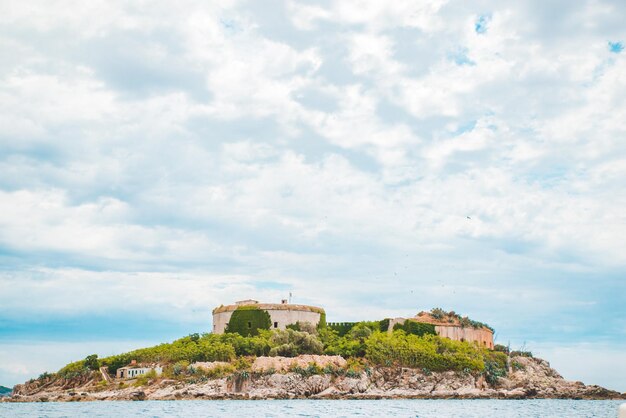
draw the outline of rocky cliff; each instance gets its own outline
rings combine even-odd
[[[291,372],[276,372],[272,369],[260,371],[243,371],[235,373],[228,377],[212,379],[194,383],[165,379],[155,379],[142,386],[131,385],[120,387],[120,382],[106,384],[99,379],[96,371],[91,377],[72,381],[62,379],[21,385],[17,385],[12,396],[4,401],[22,402],[37,401],[147,400],[208,399],[288,399],[295,398],[340,399],[415,398],[492,398],[515,399],[538,398],[599,399],[625,399],[626,395],[597,386],[564,380],[545,360],[525,357],[513,357],[510,362],[516,366],[508,375],[490,384],[482,377],[467,373],[451,372],[432,373],[416,369],[389,367],[368,369],[360,373],[347,375],[321,374],[309,375]]]

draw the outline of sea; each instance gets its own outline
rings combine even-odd
[[[102,401],[75,403],[0,403],[0,417],[44,417],[49,418],[72,417],[418,417],[422,418],[439,417],[485,418],[494,417],[556,417],[560,418],[575,417],[590,417],[617,418],[619,405],[625,401],[547,400],[294,400],[238,401],[234,400],[220,401],[203,400],[196,401]]]

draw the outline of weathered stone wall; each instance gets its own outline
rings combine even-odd
[[[320,312],[316,312],[309,309],[299,309],[296,304],[290,309],[264,309],[269,313],[271,320],[271,329],[285,329],[287,325],[293,324],[297,322],[309,322],[315,325],[319,323],[321,316]],[[213,333],[220,334],[224,333],[226,327],[232,315],[233,311],[229,311],[217,312],[213,314]],[[263,305],[259,305],[259,309],[263,309]]]
[[[435,330],[439,336],[448,338],[459,341],[477,342],[481,345],[490,349],[493,349],[494,345],[493,340],[493,334],[490,330],[483,328],[462,327],[457,325],[435,325]],[[419,322],[419,319],[411,318],[395,318],[390,319],[388,332],[392,333],[394,325],[399,323],[402,324],[407,319]]]
[[[484,328],[479,328],[479,329],[468,327],[463,328],[458,326],[442,326],[436,325],[435,330],[439,336],[448,338],[459,341],[477,342],[484,347],[491,349],[494,347],[493,340],[493,333]]]

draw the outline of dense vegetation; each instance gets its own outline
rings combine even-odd
[[[401,324],[399,323],[394,325],[394,330],[402,329],[408,334],[419,335],[417,336],[432,335],[436,335],[435,327],[433,324],[423,323],[418,322],[411,320],[406,320]]]
[[[230,373],[247,367],[255,356],[281,356],[292,357],[302,354],[319,354],[340,355],[354,362],[371,366],[401,366],[421,369],[425,372],[452,370],[464,373],[483,374],[491,383],[506,374],[507,353],[499,351],[491,351],[472,343],[451,340],[437,336],[432,325],[407,321],[402,324],[396,324],[392,333],[386,332],[388,321],[353,323],[343,336],[336,330],[329,327],[317,327],[308,323],[293,324],[285,330],[258,330],[256,335],[244,336],[234,332],[222,334],[192,334],[172,342],[100,359],[92,355],[83,360],[69,364],[59,371],[56,377],[71,378],[96,370],[101,366],[107,366],[111,373],[135,360],[140,363],[163,363],[169,376],[189,369],[189,365],[195,362],[216,361],[230,362],[230,366],[220,369],[219,373]]]
[[[271,318],[268,312],[255,306],[239,306],[232,314],[225,330],[226,333],[236,333],[245,336],[257,336],[260,330],[268,330],[271,326]]]
[[[484,328],[490,329],[493,333],[494,329],[487,324],[477,321],[473,320],[466,316],[462,316],[453,311],[446,312],[446,311],[440,308],[433,308],[430,312],[430,314],[434,319],[451,323],[458,323],[460,326],[465,328],[470,327],[478,329],[478,328]]]

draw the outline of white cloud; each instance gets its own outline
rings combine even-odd
[[[545,314],[558,315],[563,324],[538,339],[559,333],[584,342],[600,318],[609,324],[603,336],[617,343],[624,340],[611,313],[624,308],[618,302],[626,259],[621,245],[625,231],[625,55],[610,52],[606,43],[625,40],[621,6],[610,2],[560,5],[556,22],[555,7],[538,2],[510,3],[393,2],[342,1],[326,6],[289,2],[275,13],[263,14],[251,4],[187,1],[174,7],[154,0],[137,7],[115,2],[83,3],[60,1],[0,5],[1,40],[7,59],[0,61],[0,278],[7,315],[37,316],[36,308],[21,295],[30,294],[49,315],[84,315],[125,305],[194,322],[214,305],[244,296],[278,300],[287,288],[327,307],[335,319],[355,319],[376,294],[372,315],[397,315],[438,304],[496,319],[506,335],[528,330],[521,318],[536,320]],[[109,295],[142,293],[142,298],[107,298],[105,304],[86,294],[91,286]],[[475,31],[479,16],[487,16],[485,30]]]

